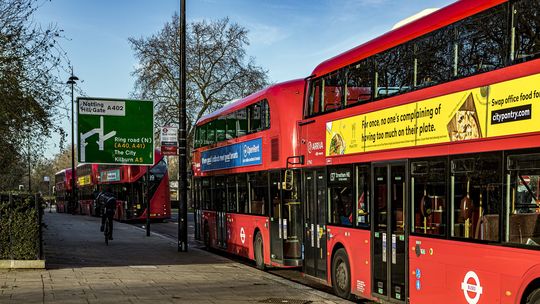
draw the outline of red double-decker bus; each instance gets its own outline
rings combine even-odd
[[[154,220],[162,220],[170,218],[171,214],[171,206],[169,188],[169,180],[167,166],[164,157],[159,150],[156,150],[154,156],[154,164],[149,170],[147,166],[119,165],[97,165],[97,170],[98,186],[99,190],[109,190],[117,197],[117,207],[115,215],[115,219],[123,221],[142,220],[147,218],[147,210],[144,199],[147,190],[150,201],[150,218]],[[101,211],[98,206],[94,206],[93,211],[93,215],[100,215]],[[148,189],[146,186],[145,177],[148,170]]]
[[[63,169],[55,174],[55,189],[54,187],[55,197],[56,211],[59,213],[66,213],[68,204],[71,196],[71,179],[72,173],[71,175],[72,169]]]
[[[263,268],[267,265],[287,267],[302,265],[302,206],[300,200],[300,171],[285,170],[292,164],[298,163],[297,152],[297,144],[298,134],[293,133],[296,124],[302,117],[304,81],[297,80],[274,85],[228,105],[220,110],[202,118],[197,122],[193,158],[193,200],[195,209],[196,235],[204,240],[206,246],[221,249],[256,261],[258,267]]]
[[[309,77],[303,118],[298,129],[300,154],[306,157],[303,171],[304,205],[304,269],[307,274],[325,279],[340,296],[348,298],[353,294],[380,302],[397,303],[540,303],[540,126],[538,119],[540,112],[540,1],[462,0],[414,21],[320,64]],[[311,148],[315,143],[324,145],[324,154],[313,153]]]
[[[79,164],[76,169],[77,175],[77,182],[78,204],[75,209],[75,213],[86,215],[91,215],[95,213],[94,206],[95,192],[98,191],[98,183],[99,177],[97,164]]]
[[[275,134],[260,133],[260,141],[267,142],[275,137],[291,143],[291,149],[274,158],[290,158],[302,172],[285,170],[280,177],[263,178],[258,184],[253,172],[275,169],[266,162],[248,167],[225,169],[218,167],[240,151],[235,144],[249,141],[247,137],[226,139],[228,107],[199,122],[198,144],[194,154],[195,178],[194,202],[202,204],[202,233],[208,244],[279,266],[285,264],[274,262],[280,244],[272,239],[288,239],[289,219],[272,225],[277,213],[268,208],[269,235],[263,239],[264,250],[258,250],[259,242],[251,239],[258,232],[246,231],[238,233],[236,214],[224,209],[223,202],[243,202],[242,195],[259,202],[256,185],[277,186],[282,199],[287,188],[299,189],[293,202],[302,213],[294,224],[303,230],[296,235],[302,255],[297,262],[307,275],[324,279],[342,298],[354,295],[386,303],[540,303],[540,125],[537,121],[540,104],[540,13],[540,1],[462,0],[414,21],[320,64],[308,78],[302,119],[296,121],[292,102],[284,97],[287,108],[272,107],[269,117],[288,117],[289,122]],[[241,174],[228,178],[241,169],[248,173],[246,178]],[[262,193],[270,203],[272,195]],[[249,220],[255,224],[257,218],[249,215]],[[240,246],[235,240],[237,234],[241,237]]]

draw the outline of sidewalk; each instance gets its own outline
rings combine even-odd
[[[114,222],[114,240],[106,246],[103,239],[103,234],[99,232],[100,219],[86,216],[51,213],[45,213],[44,218],[47,227],[44,231],[44,245],[47,270],[0,270],[0,303],[201,303],[284,303],[286,299],[290,303],[350,303],[331,295],[297,284],[208,252],[191,248],[188,253],[178,253],[175,241],[154,234],[150,237],[146,237],[145,231],[130,225]]]

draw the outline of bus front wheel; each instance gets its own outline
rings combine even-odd
[[[254,243],[254,253],[256,265],[257,268],[263,270],[265,269],[264,258],[263,244],[263,240],[261,235],[260,232],[257,232]]]
[[[332,286],[335,294],[342,298],[349,299],[351,298],[351,283],[350,268],[347,254],[344,248],[341,248],[336,251],[332,263]]]

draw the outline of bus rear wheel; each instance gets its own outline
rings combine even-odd
[[[540,289],[535,289],[528,295],[526,299],[525,304],[533,304],[540,303]]]
[[[257,232],[254,243],[254,255],[257,269],[265,270],[263,245],[263,240],[261,235],[260,232]]]
[[[349,299],[351,298],[351,284],[350,267],[347,254],[344,248],[341,248],[336,251],[332,263],[332,286],[335,294],[342,298]]]

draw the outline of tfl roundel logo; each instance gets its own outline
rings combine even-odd
[[[469,304],[476,304],[479,302],[481,294],[483,293],[483,289],[481,285],[480,286],[480,281],[478,275],[473,271],[469,271],[465,276],[463,281],[461,284],[461,289],[463,290],[464,296],[466,300]]]

